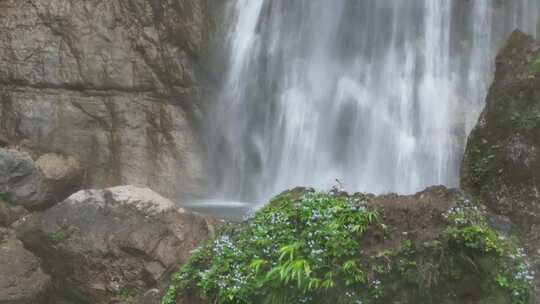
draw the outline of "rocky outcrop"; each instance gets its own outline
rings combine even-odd
[[[69,299],[78,303],[131,303],[140,297],[147,299],[159,299],[161,285],[169,280],[171,271],[186,260],[193,248],[210,236],[214,228],[214,221],[178,208],[175,204],[150,190],[131,186],[123,186],[102,190],[86,190],[77,192],[61,203],[43,212],[31,214],[18,221],[15,225],[18,237],[28,249],[41,259],[45,272],[51,276],[54,284],[50,297],[58,301]]]
[[[540,274],[540,114],[540,44],[521,32],[515,32],[497,58],[497,69],[494,82],[489,92],[485,108],[475,128],[470,135],[461,171],[463,188],[483,202],[495,212],[512,220],[522,236],[537,273]],[[537,274],[537,288],[540,293],[540,278]]]
[[[0,227],[0,303],[29,304],[40,303],[51,285],[50,277],[44,273],[40,266],[38,258],[24,248],[22,243],[15,237],[14,231]]]
[[[202,193],[201,149],[195,127],[199,111],[210,91],[212,84],[208,55],[211,49],[211,34],[215,26],[213,15],[221,1],[196,0],[115,0],[111,1],[15,0],[0,0],[0,140],[13,145],[25,139],[37,153],[60,152],[78,156],[83,166],[88,169],[84,182],[86,188],[125,184],[148,186],[169,197]]]
[[[29,154],[13,150],[9,150],[0,148],[0,191],[6,200],[15,205],[23,206],[27,208],[35,208],[46,203],[48,190],[45,179],[41,173],[36,167],[32,159]]]

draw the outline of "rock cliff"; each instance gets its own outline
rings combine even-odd
[[[87,1],[41,0],[0,0],[0,145],[23,145],[36,153],[60,152],[78,156],[87,171],[84,180],[85,187],[99,187],[123,184],[147,186],[169,197],[201,193],[203,180],[201,150],[196,127],[200,109],[212,90],[212,75],[208,69],[213,33],[217,32],[214,13],[222,1],[194,0],[117,0],[111,1],[91,0]]]
[[[469,138],[461,172],[462,177],[461,182],[462,187],[498,214],[511,219],[522,238],[536,272],[540,275],[540,246],[538,242],[540,234],[540,156],[540,44],[521,32],[514,32],[506,45],[497,58],[497,69],[494,82],[491,87],[486,102],[486,106]],[[540,281],[537,277],[537,290],[540,291]]]

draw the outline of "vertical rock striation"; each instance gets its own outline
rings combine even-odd
[[[211,89],[212,77],[207,67],[214,22],[212,6],[220,2],[201,0],[116,0],[112,1],[12,0],[0,0],[0,143],[16,144],[22,140],[30,141],[32,149],[38,153],[59,152],[78,156],[87,171],[84,183],[88,188],[122,184],[131,184],[148,186],[168,196],[177,197],[186,194],[198,194],[202,192],[201,148],[195,127],[202,104]]]

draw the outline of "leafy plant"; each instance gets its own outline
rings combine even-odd
[[[532,62],[531,66],[530,71],[531,69],[531,73],[540,73],[540,56],[539,56]]]
[[[278,197],[245,224],[225,226],[215,239],[196,250],[188,261],[173,278],[173,282],[163,300],[162,304],[174,304],[178,298],[196,295],[208,303],[239,304],[338,303],[342,304],[418,303],[425,300],[429,303],[459,303],[459,299],[449,302],[444,298],[453,296],[452,282],[470,278],[481,281],[480,292],[486,297],[500,294],[512,299],[512,304],[530,304],[531,273],[515,240],[503,236],[491,229],[486,222],[482,209],[465,200],[442,215],[447,227],[438,238],[420,245],[409,234],[396,245],[392,241],[375,251],[373,242],[383,243],[392,227],[382,222],[382,217],[361,195],[354,197],[333,192],[328,193],[312,192],[298,194],[293,192]]]
[[[445,216],[453,224],[446,231],[446,236],[453,252],[466,264],[473,265],[474,270],[478,272],[486,281],[493,280],[492,288],[498,287],[508,290],[514,304],[525,304],[531,302],[531,287],[533,276],[525,259],[524,250],[519,247],[516,239],[504,236],[491,229],[482,214],[481,209],[466,201],[458,207],[450,210]]]
[[[488,177],[496,165],[497,161],[497,157],[492,147],[488,148],[485,147],[481,149],[478,148],[471,151],[471,160],[472,164],[471,167],[472,171],[471,177],[473,184],[480,185]]]
[[[341,293],[343,288],[353,290],[366,283],[367,279],[357,259],[362,236],[376,223],[378,216],[377,212],[368,208],[358,200],[325,193],[306,193],[297,202],[288,197],[278,198],[254,217],[245,228],[228,228],[237,234],[223,233],[206,247],[213,252],[211,257],[198,251],[177,276],[182,288],[199,288],[206,298],[225,303],[295,303],[309,299],[317,294]],[[174,303],[173,298],[179,288],[173,287],[163,301],[164,304]],[[194,264],[205,265],[203,271],[193,266]]]

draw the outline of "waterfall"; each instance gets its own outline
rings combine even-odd
[[[510,31],[518,27],[535,36],[539,30],[540,5],[538,0],[515,0],[504,3],[494,0],[333,0],[235,0],[227,10],[232,28],[228,41],[230,45],[228,66],[221,91],[208,113],[208,125],[205,134],[209,149],[208,169],[218,193],[228,199],[262,201],[287,188],[303,185],[324,188],[340,183],[348,191],[412,193],[430,185],[442,184],[453,187],[458,185],[458,170],[466,136],[474,124],[482,107],[491,79],[495,53]]]

